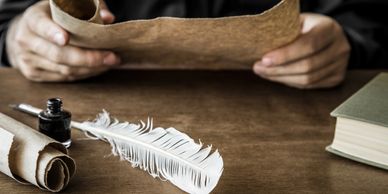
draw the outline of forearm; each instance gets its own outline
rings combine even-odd
[[[386,47],[386,40],[383,38],[376,38],[370,37],[354,29],[343,26],[344,30],[346,33],[348,39],[351,46],[351,53],[348,67],[349,69],[360,68],[388,68],[388,51]]]
[[[6,52],[6,45],[5,47],[6,40],[6,36],[11,20],[21,13],[31,5],[37,2],[39,0],[2,0],[4,1],[0,1],[0,66],[10,66]]]
[[[328,15],[337,21],[342,27],[346,35],[351,46],[351,53],[348,68],[388,68],[388,28],[386,20],[383,18],[388,18],[388,11],[387,13],[388,4],[386,0],[345,0],[331,1],[319,0],[320,4],[324,5],[321,9],[313,10],[322,14]]]

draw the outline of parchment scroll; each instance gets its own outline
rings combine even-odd
[[[272,8],[258,15],[250,15],[214,18],[181,18],[163,17],[147,20],[136,20],[108,25],[102,25],[99,13],[100,6],[98,0],[50,0],[51,13],[54,21],[71,33],[71,44],[87,48],[106,49],[115,51],[122,57],[122,61],[130,68],[185,69],[251,69],[253,63],[261,58],[264,53],[293,41],[298,35],[300,31],[299,6],[299,0],[282,0]]]
[[[68,184],[75,171],[75,163],[73,159],[68,156],[66,148],[61,144],[52,139],[21,123],[1,113],[0,114],[0,171],[13,178],[18,182],[26,184],[31,183],[39,187],[39,188],[53,192],[58,192],[64,189]]]

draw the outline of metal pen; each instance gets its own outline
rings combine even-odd
[[[28,104],[22,103],[20,104],[10,104],[9,106],[14,109],[20,111],[34,116],[38,116],[40,112],[44,111],[43,110],[32,106]]]

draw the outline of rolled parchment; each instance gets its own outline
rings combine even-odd
[[[282,0],[272,8],[260,14],[215,18],[181,18],[163,17],[147,20],[136,20],[108,25],[103,25],[99,13],[100,7],[99,0],[50,0],[52,19],[71,34],[70,43],[81,47],[112,50],[120,55],[123,62],[129,68],[183,69],[251,69],[253,64],[267,52],[291,42],[299,35],[301,26],[299,15],[299,0]]]
[[[31,128],[1,113],[0,114],[0,171],[11,177],[17,181],[24,184],[32,183],[42,189],[51,191],[52,192],[58,192],[64,189],[68,184],[75,172],[75,161],[67,155],[67,150],[63,145]]]

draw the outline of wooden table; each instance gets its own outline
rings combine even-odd
[[[37,119],[10,109],[7,104],[24,102],[44,108],[46,99],[58,96],[63,98],[65,107],[73,113],[73,119],[79,121],[91,119],[104,108],[121,120],[136,121],[150,116],[154,118],[154,126],[168,127],[173,126],[194,138],[218,148],[224,160],[224,172],[214,193],[362,193],[388,193],[388,172],[338,157],[326,152],[323,148],[332,142],[335,120],[328,115],[331,111],[379,72],[375,71],[350,71],[344,85],[333,89],[317,90],[300,90],[265,81],[245,71],[224,72],[152,71],[113,71],[99,77],[76,83],[48,84],[34,83],[26,80],[14,69],[0,69],[0,111],[36,128]],[[76,175],[63,193],[163,193],[170,194],[182,192],[171,184],[154,179],[145,172],[131,167],[129,163],[122,161],[110,154],[110,145],[100,141],[87,140],[82,133],[73,129],[73,144],[69,152],[77,163]],[[19,184],[5,175],[0,173],[0,193],[40,193],[39,189],[33,186]]]

